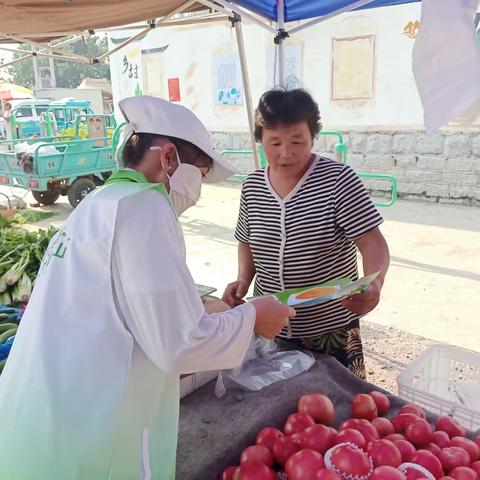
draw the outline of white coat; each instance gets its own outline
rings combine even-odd
[[[223,313],[206,314],[186,264],[183,234],[163,186],[148,184],[141,173],[122,171],[112,176],[112,183],[90,194],[70,216],[64,227],[53,239],[44,258],[32,296],[19,328],[12,351],[0,380],[0,480],[174,480],[179,406],[179,374],[205,370],[231,368],[240,365],[252,337],[255,309],[250,303]]]

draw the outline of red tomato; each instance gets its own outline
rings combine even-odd
[[[385,439],[392,441],[401,440],[406,440],[404,436],[404,435],[398,433],[394,433],[386,436]]]
[[[422,466],[428,470],[437,480],[443,475],[443,468],[441,463],[439,459],[435,455],[430,452],[426,450],[418,450],[412,458],[411,461]]]
[[[346,428],[352,428],[361,432],[367,443],[367,444],[371,441],[379,439],[378,433],[376,429],[368,420],[362,419],[349,419],[341,424],[340,431]]]
[[[323,455],[333,444],[334,439],[334,435],[329,427],[321,424],[317,424],[308,428],[302,432],[302,441],[301,446],[305,449],[311,449],[317,451]]]
[[[383,415],[387,413],[390,409],[390,401],[388,397],[384,394],[380,392],[376,391],[373,391],[368,394],[374,399],[377,409],[379,415]]]
[[[232,466],[230,467],[229,467],[224,471],[222,475],[221,480],[233,480],[234,475],[238,467],[236,466]]]
[[[383,417],[376,417],[378,418],[374,418],[371,422],[378,432],[380,437],[382,438],[395,433],[395,429],[391,421]]]
[[[434,431],[432,434],[432,442],[437,444],[440,448],[445,448],[449,446],[450,446],[450,438],[446,432],[440,431]]]
[[[423,447],[424,449],[429,451],[438,457],[442,449],[436,444],[432,442]]]
[[[365,450],[367,443],[364,437],[361,432],[352,428],[345,428],[338,433],[334,438],[334,444],[345,443],[352,443],[358,446],[360,448]]]
[[[423,419],[426,419],[426,415],[423,409],[419,406],[415,404],[409,404],[402,406],[399,411],[399,414],[408,413],[414,414],[415,415]]]
[[[435,426],[435,430],[439,431],[443,431],[447,433],[450,438],[458,436],[466,437],[466,433],[464,429],[452,417],[448,416],[442,416],[437,418]]]
[[[427,421],[420,418],[418,418],[411,423],[409,423],[405,429],[405,436],[407,440],[417,447],[422,447],[430,443],[432,436],[433,431],[430,425]]]
[[[470,460],[468,453],[460,447],[448,447],[443,449],[442,449],[438,457],[442,465],[445,472],[447,473],[459,466],[469,466]]]
[[[332,447],[325,455],[325,460],[326,466],[339,474],[342,478],[344,477],[348,478],[355,477],[359,479],[367,479],[373,470],[373,467],[370,459],[365,452],[356,446],[344,443]]]
[[[233,477],[233,480],[276,480],[277,477],[274,471],[258,460],[250,460],[240,465],[236,470]]]
[[[273,446],[272,450],[275,462],[283,467],[289,458],[295,453],[301,450],[301,446],[292,439],[292,437],[284,436],[280,437]]]
[[[294,413],[289,416],[284,427],[284,431],[286,435],[292,435],[296,433],[304,431],[307,428],[315,424],[313,418],[308,415],[303,415],[298,413]]]
[[[479,480],[479,474],[474,470],[470,468],[466,467],[458,467],[449,472],[449,476],[456,480]]]
[[[396,431],[396,432],[400,432],[404,431],[409,424],[415,421],[419,418],[418,416],[412,413],[403,413],[393,417],[391,421]]]
[[[286,463],[285,468],[285,472],[287,475],[289,480],[315,480],[316,473],[325,467],[322,455],[315,450],[307,449],[303,449],[291,456]]]
[[[259,460],[263,463],[268,466],[273,466],[273,456],[271,451],[266,447],[262,445],[255,445],[246,448],[242,453],[240,458],[240,462],[243,463],[250,460]]]
[[[407,480],[416,480],[414,479],[423,480],[435,480],[435,478],[432,473],[431,473],[424,467],[420,465],[413,463],[402,463],[398,468],[407,478]]]
[[[475,442],[480,448],[480,436],[478,436],[475,438]]]
[[[443,476],[445,477],[442,477],[438,480],[454,480],[452,477],[448,476]]]
[[[406,476],[396,468],[389,466],[380,466],[374,470],[372,474],[368,480],[406,480]]]
[[[310,415],[313,419],[319,423],[329,426],[333,424],[335,419],[335,409],[330,399],[325,395],[318,393],[314,393],[305,395],[299,398],[298,407],[298,413]]]
[[[393,440],[394,445],[398,448],[402,456],[402,462],[410,462],[412,457],[416,452],[416,450],[414,446],[408,441],[404,439],[399,439],[401,440]]]
[[[259,433],[256,438],[256,444],[264,446],[272,450],[273,445],[279,438],[285,436],[282,432],[276,428],[271,427],[267,427],[262,429]]]
[[[326,469],[323,469],[319,470],[314,478],[316,479],[314,480],[343,480],[332,470]]]
[[[386,465],[394,467],[398,467],[402,462],[402,457],[401,453],[394,443],[388,440],[382,439],[384,440],[377,440],[369,443],[368,446],[367,452],[370,456],[372,460],[374,468]]]
[[[370,420],[378,416],[378,412],[377,407],[374,400],[370,395],[364,394],[358,394],[353,397],[351,406],[352,410],[352,417],[354,418]]]
[[[480,477],[480,461],[475,461],[470,465],[470,469],[471,468],[476,471],[479,475]]]
[[[470,458],[470,462],[476,462],[480,457],[480,447],[473,441],[463,437],[457,436],[451,439],[450,444],[452,446],[456,446],[462,448],[469,454]]]
[[[302,442],[303,432],[299,432],[290,436],[291,439],[296,443],[301,446]]]

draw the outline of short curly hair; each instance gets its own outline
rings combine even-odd
[[[306,121],[308,125],[313,138],[319,133],[322,127],[319,109],[317,104],[309,93],[303,89],[288,90],[281,88],[275,88],[264,93],[261,97],[257,108],[255,112],[255,128],[254,133],[256,141],[261,141],[263,132],[263,128],[274,128],[280,125],[289,125]]]

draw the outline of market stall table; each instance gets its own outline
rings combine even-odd
[[[215,380],[182,399],[180,406],[179,438],[177,452],[177,480],[217,480],[228,466],[238,465],[241,452],[248,446],[255,443],[256,436],[263,427],[272,426],[282,429],[288,415],[296,411],[298,398],[305,393],[322,392],[332,400],[336,409],[336,428],[344,420],[351,416],[351,400],[353,395],[381,389],[360,379],[351,373],[332,357],[321,356],[309,371],[289,380],[278,382],[257,392],[230,391],[223,398],[217,399],[214,394]],[[393,417],[404,403],[400,398],[391,396],[391,409],[387,417]]]

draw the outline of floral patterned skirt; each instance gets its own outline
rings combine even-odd
[[[354,374],[363,380],[366,380],[366,372],[364,360],[363,349],[360,333],[359,320],[355,320],[345,327],[338,330],[327,332],[316,337],[312,337],[290,340],[286,342],[291,343],[295,343],[307,349],[329,355],[335,358]]]

